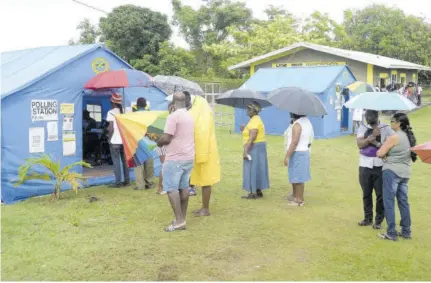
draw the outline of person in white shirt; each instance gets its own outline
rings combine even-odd
[[[114,167],[115,183],[109,186],[117,188],[124,186],[128,186],[130,183],[130,174],[129,169],[126,162],[125,154],[123,144],[119,130],[117,124],[115,116],[123,113],[122,104],[122,96],[114,92],[111,97],[111,105],[112,109],[107,113],[107,117],[106,121],[109,122],[108,131],[108,140],[109,138],[111,156]],[[121,171],[123,171],[124,177],[124,183],[121,182]]]
[[[422,88],[421,83],[418,83],[417,86],[417,105],[420,106],[421,106],[421,97],[423,89]]]
[[[312,125],[310,121],[306,116],[298,115],[291,113],[291,124],[285,132],[284,134],[286,155],[285,156],[284,165],[288,167],[288,173],[289,181],[292,185],[293,190],[292,194],[289,194],[287,198],[289,205],[296,206],[304,206],[304,193],[305,183],[311,180],[310,167],[310,148],[314,137],[314,133]]]
[[[351,134],[355,135],[360,126],[360,125],[363,121],[364,111],[365,110],[357,108],[359,109],[354,109],[353,116],[353,133]]]
[[[368,226],[373,225],[373,229],[381,229],[381,224],[384,219],[383,190],[383,183],[382,174],[383,160],[377,157],[377,151],[386,140],[388,138],[394,133],[389,125],[381,123],[380,124],[378,112],[373,110],[367,110],[365,114],[365,118],[367,125],[361,124],[357,134],[357,145],[360,151],[359,168],[359,179],[363,194],[362,195],[363,201],[364,219],[357,224],[360,226]],[[375,191],[376,197],[376,212],[374,226],[373,223],[373,190]]]

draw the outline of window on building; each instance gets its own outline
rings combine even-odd
[[[102,120],[102,109],[101,105],[91,104],[87,104],[87,110],[89,111],[90,115],[90,117],[96,120],[96,122],[101,122]]]

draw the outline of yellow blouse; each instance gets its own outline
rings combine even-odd
[[[244,129],[243,132],[243,144],[247,143],[250,137],[250,135],[249,131],[252,130],[257,130],[257,135],[255,140],[253,143],[265,142],[265,129],[264,124],[259,115],[254,115],[249,121],[247,125]]]

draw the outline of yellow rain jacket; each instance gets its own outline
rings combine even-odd
[[[205,98],[199,96],[195,96],[189,113],[193,116],[195,125],[195,161],[194,168],[191,174],[191,179],[190,184],[198,186],[212,186],[220,181],[221,173],[219,155],[215,131],[215,127],[212,110]]]

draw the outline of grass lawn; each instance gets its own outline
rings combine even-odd
[[[306,186],[306,207],[288,207],[284,198],[290,189],[287,183],[287,171],[283,164],[283,141],[281,137],[268,137],[271,189],[265,193],[264,200],[241,200],[241,137],[223,129],[218,134],[222,168],[222,180],[214,189],[211,205],[212,217],[196,218],[188,214],[188,230],[168,234],[161,230],[173,219],[167,196],[157,196],[154,191],[135,191],[130,188],[123,189],[93,188],[80,191],[77,195],[72,192],[64,193],[62,200],[50,204],[48,197],[36,198],[13,205],[2,206],[2,280],[47,280],[51,281],[70,280],[92,281],[189,280],[287,280],[350,280],[431,281],[431,276],[431,164],[414,163],[409,195],[412,213],[412,241],[389,242],[378,239],[376,231],[369,227],[359,227],[356,223],[362,219],[362,193],[358,183],[358,153],[353,136],[327,140],[317,140],[313,146],[312,159],[312,171],[313,181]],[[431,141],[431,108],[427,107],[410,115],[419,142]],[[200,208],[199,195],[191,199],[190,210]],[[98,196],[100,201],[89,203],[88,196]]]

